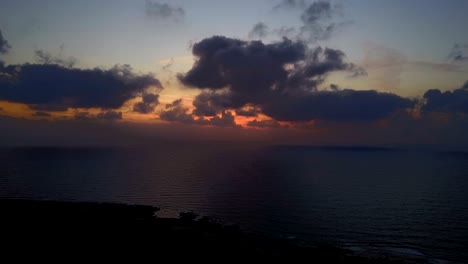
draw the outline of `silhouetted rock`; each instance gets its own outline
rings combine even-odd
[[[113,204],[12,200],[0,200],[0,231],[2,235],[2,248],[3,258],[11,257],[17,259],[23,256],[34,256],[35,261],[57,259],[63,262],[81,259],[87,262],[101,258],[106,261],[123,261],[124,257],[132,262],[155,261],[201,261],[208,262],[271,261],[288,263],[301,262],[328,263],[401,263],[405,260],[383,256],[379,258],[366,258],[352,255],[352,253],[332,246],[302,247],[289,241],[269,238],[242,231],[238,226],[224,226],[205,217],[196,221],[198,215],[192,212],[181,213],[179,219],[167,218],[157,218],[154,213],[160,209],[150,206]]]
[[[179,215],[179,219],[182,221],[186,222],[195,221],[197,217],[198,219],[198,214],[197,214],[193,212],[181,212]]]

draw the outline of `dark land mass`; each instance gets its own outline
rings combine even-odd
[[[246,232],[235,226],[228,226],[216,223],[207,218],[198,218],[192,213],[181,213],[179,218],[159,218],[154,215],[160,209],[149,206],[114,204],[19,200],[3,199],[0,203],[2,250],[2,258],[17,261],[21,260],[48,261],[58,260],[64,263],[80,261],[90,263],[100,260],[126,262],[163,262],[161,263],[188,261],[195,263],[200,261],[226,263],[245,261],[256,261],[280,263],[397,263],[420,262],[417,260],[385,255],[372,257],[356,256],[352,252],[328,245],[300,246],[288,240],[275,239]]]

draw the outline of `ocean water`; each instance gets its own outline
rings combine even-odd
[[[192,211],[230,223],[235,223],[248,230],[293,239],[301,243],[327,242],[348,248],[363,254],[384,253],[405,254],[439,263],[444,261],[465,262],[468,257],[468,153],[364,148],[330,148],[291,146],[254,146],[219,143],[204,144],[182,143],[166,144],[143,147],[93,148],[0,148],[0,198],[26,198],[83,201],[116,202],[155,205],[169,212]]]

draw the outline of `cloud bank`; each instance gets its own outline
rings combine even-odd
[[[115,109],[120,108],[126,101],[142,94],[151,87],[162,89],[161,83],[152,74],[136,74],[129,65],[117,65],[108,70],[100,69],[83,69],[71,68],[56,64],[25,64],[23,65],[11,65],[4,67],[0,67],[0,100],[28,104],[30,108],[42,111],[64,111],[70,108],[92,108]]]
[[[414,104],[412,100],[393,94],[374,91],[357,91],[348,89],[342,90],[324,91],[320,89],[327,76],[334,72],[347,72],[352,75],[360,74],[363,70],[353,64],[345,61],[345,54],[339,50],[319,47],[311,48],[301,41],[293,41],[286,38],[279,42],[269,44],[265,44],[259,41],[247,41],[219,36],[214,36],[196,43],[193,47],[193,55],[198,58],[192,69],[183,74],[179,74],[178,78],[184,85],[203,90],[192,103],[195,108],[193,114],[197,116],[215,116],[231,109],[241,109],[252,105],[262,113],[278,121],[308,121],[316,119],[324,119],[336,121],[373,121],[387,117],[399,109],[411,108]]]
[[[426,91],[423,97],[426,101],[422,108],[422,112],[431,112],[454,113],[459,113],[468,114],[468,80],[462,87],[453,91],[448,91],[442,92],[437,89],[433,89]]]

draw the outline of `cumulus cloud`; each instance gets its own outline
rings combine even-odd
[[[115,109],[121,107],[123,103],[142,94],[151,87],[162,89],[160,81],[150,74],[143,75],[135,73],[129,65],[117,65],[108,70],[98,69],[81,69],[71,68],[56,64],[25,64],[23,65],[11,65],[0,68],[0,100],[27,104],[33,109],[40,111],[62,111],[72,108],[92,108]]]
[[[166,3],[155,2],[147,0],[145,5],[146,15],[151,18],[164,20],[171,19],[177,21],[178,21],[182,20],[185,16],[185,11],[182,7],[178,6],[171,5]]]
[[[159,103],[159,96],[158,94],[148,93],[144,93],[142,97],[142,101],[137,103],[133,106],[133,111],[138,113],[147,114],[153,112],[155,108]]]
[[[239,126],[235,123],[235,119],[232,113],[228,111],[224,111],[218,116],[214,116],[213,118],[209,119],[203,119],[201,120],[201,124],[203,124],[205,123],[209,125],[224,127],[235,127]]]
[[[194,44],[193,53],[198,59],[193,68],[185,74],[179,75],[179,79],[186,85],[213,90],[220,90],[228,86],[235,92],[249,91],[261,93],[269,91],[275,84],[275,90],[283,91],[294,89],[298,90],[303,89],[309,90],[316,89],[318,84],[321,84],[325,75],[333,71],[352,71],[356,69],[355,65],[343,61],[345,56],[342,51],[319,47],[311,50],[302,42],[295,42],[285,38],[280,42],[265,44],[259,41],[245,41],[219,36],[215,36]]]
[[[187,124],[192,124],[194,123],[194,119],[192,115],[188,113],[189,109],[183,106],[182,101],[181,99],[178,99],[169,104],[166,105],[166,109],[160,113],[160,119],[167,121],[175,122],[179,122]]]
[[[193,113],[189,113],[189,109],[183,106],[181,98],[171,103],[166,105],[166,109],[160,113],[160,119],[167,121],[176,122],[193,125],[207,125],[223,127],[237,127],[239,126],[235,123],[235,119],[233,115],[230,111],[224,111],[219,114],[209,118],[202,117],[196,118]]]
[[[412,107],[414,101],[387,93],[380,93],[376,91],[359,91],[349,90],[321,91],[320,87],[330,73],[340,71],[349,72],[355,74],[361,70],[353,64],[345,61],[345,55],[342,51],[328,48],[310,48],[302,42],[284,39],[280,42],[269,44],[264,44],[259,41],[245,41],[218,36],[214,36],[203,40],[193,46],[193,53],[198,59],[191,70],[178,76],[181,82],[185,85],[204,90],[195,99],[193,103],[195,107],[193,114],[200,116],[216,116],[230,109],[241,109],[245,107],[254,107],[274,119],[280,121],[307,121],[315,119],[326,119],[340,121],[371,121],[387,117],[393,112],[401,108]]]
[[[468,114],[468,80],[462,87],[453,91],[448,91],[442,92],[437,89],[432,89],[427,91],[424,95],[425,103],[421,109],[424,112],[434,112],[455,113],[459,113]]]
[[[1,29],[0,32],[0,54],[4,54],[8,52],[11,48],[10,44],[8,42],[3,36]]]
[[[199,116],[214,116],[222,112],[226,108],[232,107],[232,101],[230,97],[223,93],[209,92],[201,92],[193,101],[193,106],[195,106],[195,110],[193,112],[194,115]]]
[[[393,94],[374,91],[370,90],[364,91],[360,91],[345,89],[338,91],[320,91],[314,92],[301,96],[283,96],[262,105],[263,113],[279,121],[308,121],[316,119],[332,121],[347,122],[369,122],[386,118],[399,109],[413,108],[415,101]]]
[[[268,26],[264,23],[262,22],[258,22],[260,23],[255,24],[251,31],[249,32],[248,37],[251,39],[260,39],[265,37],[269,34],[269,30]]]
[[[165,106],[166,110],[168,108],[176,107],[182,104],[182,99],[179,99],[175,100],[171,103],[166,104]]]
[[[468,61],[468,44],[454,44],[454,45],[448,57],[451,60],[455,62],[461,62]]]

